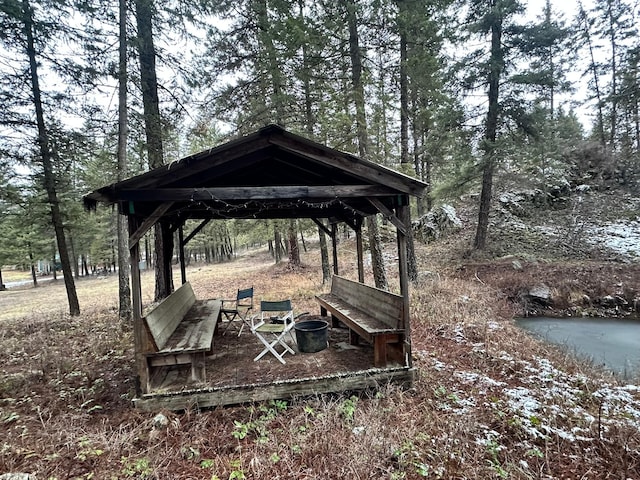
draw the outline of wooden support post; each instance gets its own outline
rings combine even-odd
[[[331,228],[332,249],[333,263],[333,273],[338,276],[339,273],[338,265],[337,246],[337,225],[334,223],[332,223]]]
[[[181,284],[185,284],[187,280],[186,279],[186,272],[185,257],[184,246],[185,242],[184,239],[184,235],[183,224],[181,224],[178,230],[179,246],[179,256],[181,276]]]
[[[365,283],[364,266],[364,258],[362,232],[362,221],[357,221],[357,228],[355,232],[356,236],[357,258],[358,280],[361,283]]]
[[[169,294],[174,291],[172,268],[172,260],[174,251],[173,247],[174,241],[173,233],[169,221],[160,220],[160,229],[163,241],[162,242],[164,253],[162,256],[163,263],[162,274],[164,277],[164,281]]]
[[[410,234],[411,223],[410,216],[410,212],[407,199],[407,205],[398,206],[396,209],[396,216],[401,220],[405,227],[404,233],[399,229],[397,229],[398,256],[400,291],[403,298],[403,317],[399,326],[405,330],[405,336],[406,354],[407,358],[406,363],[410,368],[412,364],[410,327],[410,313],[409,282],[407,260],[407,234]]]
[[[136,395],[139,396],[143,393],[148,393],[149,379],[149,372],[146,358],[144,354],[146,335],[144,328],[142,316],[142,305],[141,282],[139,265],[140,257],[140,253],[139,242],[135,241],[130,247],[131,286],[132,298],[132,310],[134,338],[134,351],[137,374],[136,385]],[[138,230],[139,226],[135,217],[128,217],[129,235],[131,235]]]

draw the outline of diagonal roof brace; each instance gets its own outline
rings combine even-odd
[[[384,205],[379,199],[373,198],[368,198],[368,201],[382,213],[388,220],[392,222],[401,233],[406,236],[407,232],[406,227],[402,221],[396,216],[394,212]]]
[[[145,234],[172,206],[174,202],[167,202],[160,205],[150,216],[146,218],[134,233],[130,235],[129,240],[129,249],[133,248],[140,240]]]

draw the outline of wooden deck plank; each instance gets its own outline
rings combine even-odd
[[[244,385],[236,385],[214,388],[206,388],[187,390],[179,392],[162,394],[148,394],[134,400],[135,406],[146,411],[155,411],[166,409],[177,411],[195,408],[207,408],[240,404],[277,399],[289,399],[306,396],[313,396],[332,393],[359,391],[370,389],[376,389],[385,384],[392,383],[410,387],[414,381],[416,372],[413,368],[402,367],[391,369],[371,369],[362,371],[297,379],[293,379],[260,384]]]
[[[373,347],[365,343],[356,347],[348,346],[349,330],[344,328],[330,328],[329,333],[329,347],[322,351],[313,353],[300,353],[289,357],[285,368],[275,358],[267,357],[253,363],[253,359],[263,347],[254,335],[246,331],[239,337],[235,335],[216,335],[214,353],[206,357],[206,381],[195,381],[191,379],[191,369],[189,365],[178,365],[159,367],[153,370],[163,370],[163,375],[155,374],[152,390],[134,401],[135,406],[147,410],[169,409],[184,410],[196,406],[200,408],[239,404],[256,401],[314,395],[324,393],[362,390],[376,388],[391,382],[409,386],[413,380],[415,372],[401,362],[385,368],[374,368]],[[295,348],[294,340],[288,339],[289,344]],[[319,319],[319,316],[308,316],[307,319]]]

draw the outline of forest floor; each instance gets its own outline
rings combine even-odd
[[[357,396],[324,395],[201,411],[144,413],[131,407],[134,393],[133,339],[130,327],[117,319],[117,279],[115,275],[80,279],[77,285],[83,315],[69,318],[64,288],[62,281],[0,292],[0,472],[28,473],[39,479],[260,479],[265,478],[330,479],[342,478],[435,479],[523,478],[640,479],[640,386],[625,383],[555,347],[541,343],[516,327],[512,319],[522,307],[489,280],[506,276],[515,282],[512,258],[493,261],[466,253],[470,232],[417,248],[420,276],[411,289],[412,345],[417,378],[413,388],[406,390],[390,384]],[[260,287],[262,295],[290,295],[297,311],[317,311],[313,296],[324,291],[316,245],[303,254],[303,267],[292,272],[286,264],[274,265],[266,250],[250,252],[224,264],[190,266],[187,273],[198,298],[232,297],[236,289],[250,283]],[[534,261],[529,256],[526,261],[537,266],[532,280],[559,281],[576,271],[559,262]],[[618,263],[590,258],[594,268],[584,275],[586,289],[595,288],[607,279],[596,268],[612,268]],[[341,270],[355,268],[355,245],[349,239],[339,244]],[[389,283],[395,285],[394,242],[387,242]],[[143,299],[149,305],[152,297],[152,275],[143,273]]]

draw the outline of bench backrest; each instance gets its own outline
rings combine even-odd
[[[181,286],[158,304],[145,318],[150,333],[158,350],[162,349],[181,321],[186,313],[195,303],[195,295],[189,281]]]
[[[356,308],[383,322],[391,328],[398,328],[402,321],[404,309],[404,300],[402,296],[395,294],[367,285],[335,275],[332,278],[331,293]]]

